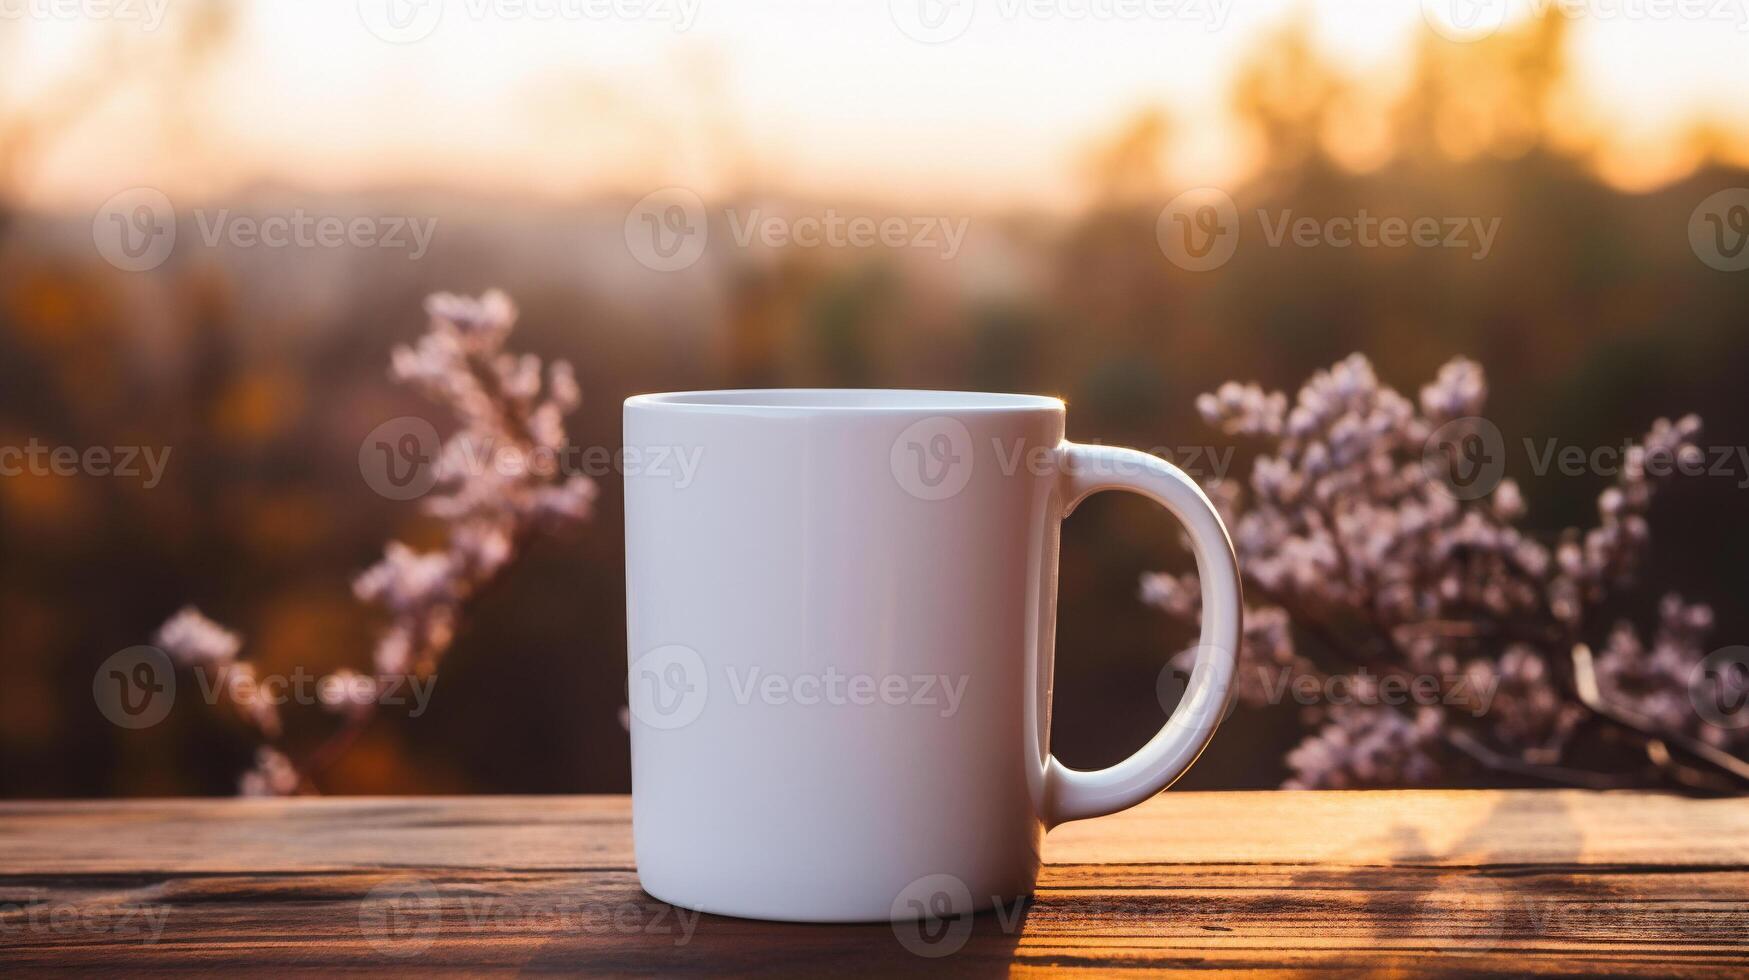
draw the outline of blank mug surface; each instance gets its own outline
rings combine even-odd
[[[1031,893],[1048,824],[1118,808],[1095,798],[1063,814],[1047,749],[1059,525],[1075,494],[1103,488],[1064,477],[1064,404],[1045,397],[916,391],[775,390],[638,396],[627,401],[624,416],[629,676],[635,847],[640,880],[650,895],[683,907],[730,915],[805,921],[870,921],[912,916],[919,881],[946,882],[953,912],[985,908]]]

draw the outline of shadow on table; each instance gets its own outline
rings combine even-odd
[[[1572,874],[1583,851],[1584,835],[1563,797],[1551,793],[1506,795],[1486,815],[1447,845],[1429,841],[1418,826],[1398,823],[1383,830],[1388,858],[1385,865],[1311,871],[1294,876],[1294,887],[1330,893],[1338,905],[1354,904],[1351,927],[1384,947],[1423,953],[1485,953],[1545,937],[1570,904],[1599,897],[1592,893],[1603,887],[1587,876]]]
[[[1150,965],[1259,967],[1282,963],[1289,949],[1313,958],[1365,956],[1372,965],[1419,966],[1444,953],[1497,957],[1528,943],[1574,939],[1608,929],[1615,885],[1578,867],[1585,833],[1557,794],[1512,794],[1451,840],[1433,840],[1415,823],[1386,824],[1369,840],[1355,840],[1353,852],[1383,855],[1377,863],[1231,866],[1165,865],[1146,870],[1057,866],[1040,900],[961,919],[867,925],[798,925],[684,913],[644,894],[629,873],[595,896],[634,910],[625,919],[594,930],[550,932],[523,968],[594,972],[660,972],[890,975],[950,970],[955,975],[1007,975],[1018,960],[1019,941],[1028,928],[1044,943],[1042,966],[1089,940],[1126,948],[1127,956]]]
[[[842,925],[769,922],[681,911],[651,898],[634,887],[626,905],[639,905],[644,913],[626,916],[627,928],[612,928],[605,934],[572,933],[550,938],[524,966],[524,970],[596,973],[697,973],[715,975],[856,975],[889,976],[941,972],[961,976],[1007,976],[1030,907],[1027,902],[972,916],[914,922]]]

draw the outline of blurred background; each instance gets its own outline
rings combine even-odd
[[[1172,3],[626,0],[618,5],[454,0],[0,2],[0,445],[168,448],[161,479],[29,472],[0,477],[0,797],[229,794],[255,751],[247,728],[192,699],[143,732],[105,724],[92,703],[92,672],[190,602],[245,635],[244,655],[266,671],[367,669],[380,613],[354,600],[349,583],[393,539],[433,544],[442,533],[414,504],[377,495],[360,475],[360,442],[389,418],[445,413],[387,378],[389,350],[423,332],[426,294],[504,288],[523,310],[509,347],[575,363],[585,402],[569,425],[575,445],[618,447],[620,400],[644,391],[747,386],[941,387],[1059,394],[1072,404],[1070,438],[1168,450],[1229,445],[1198,418],[1193,399],[1232,378],[1286,390],[1355,350],[1367,354],[1385,382],[1411,395],[1455,354],[1481,362],[1506,442],[1616,447],[1660,416],[1700,413],[1709,446],[1748,446],[1749,9],[1742,5],[1214,1]],[[620,486],[604,478],[591,520],[538,542],[462,626],[424,714],[386,712],[322,778],[330,793],[626,792],[628,785]],[[1065,525],[1053,749],[1079,768],[1114,763],[1157,728],[1159,663],[1189,636],[1136,597],[1141,572],[1184,565],[1175,527],[1144,503],[1103,495]],[[1742,464],[1730,475],[1683,480],[1657,499],[1645,601],[1671,588],[1714,603],[1720,644],[1749,638],[1749,530]],[[1185,786],[1274,787],[1298,732],[1290,712],[1238,711]],[[1455,247],[1270,240],[1281,220],[1367,215],[1466,227]],[[1172,245],[1171,203],[1193,187],[1228,195],[1241,227],[1230,255],[1207,269]],[[1508,459],[1538,529],[1589,523],[1604,477],[1541,473],[1517,450]],[[837,218],[901,219],[902,242],[786,241],[753,229]],[[267,243],[236,231],[300,217],[346,219],[346,240]],[[292,734],[333,726],[319,710],[287,709]]]

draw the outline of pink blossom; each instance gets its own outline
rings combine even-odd
[[[265,746],[258,748],[254,767],[242,774],[239,781],[239,795],[249,797],[291,796],[297,793],[301,784],[299,773],[288,757],[275,749]]]
[[[156,635],[154,642],[178,664],[188,666],[223,665],[232,662],[241,647],[241,637],[204,616],[196,607],[189,605],[180,610],[162,625]]]
[[[1477,499],[1460,499],[1423,462],[1430,438],[1445,422],[1482,413],[1488,389],[1481,366],[1459,357],[1442,367],[1415,404],[1379,382],[1368,360],[1357,354],[1313,376],[1294,397],[1232,382],[1196,399],[1199,413],[1220,431],[1259,440],[1248,480],[1219,482],[1209,488],[1230,529],[1248,594],[1237,694],[1245,704],[1264,705],[1271,693],[1247,679],[1282,667],[1316,676],[1430,675],[1440,686],[1441,706],[1315,705],[1301,714],[1317,730],[1287,755],[1291,786],[1413,785],[1472,764],[1546,766],[1564,762],[1567,747],[1595,713],[1581,703],[1571,677],[1574,648],[1594,637],[1593,616],[1604,600],[1631,583],[1650,536],[1645,515],[1656,487],[1648,475],[1671,472],[1668,462],[1693,458],[1699,419],[1656,420],[1616,482],[1598,495],[1599,525],[1545,541],[1517,527],[1528,509],[1519,485],[1507,478]],[[1626,623],[1616,628],[1596,665],[1606,694],[1667,730],[1724,745],[1749,743],[1749,731],[1702,727],[1689,706],[1687,684],[1702,656],[1711,611],[1667,599],[1657,637],[1649,653]],[[1194,576],[1145,575],[1142,598],[1177,618],[1195,622],[1201,599]]]
[[[356,598],[381,607],[388,616],[371,654],[378,675],[431,674],[451,645],[470,599],[513,565],[523,545],[535,535],[589,516],[597,489],[592,479],[545,464],[569,443],[563,419],[580,404],[581,393],[570,364],[559,360],[544,368],[538,357],[501,350],[517,319],[517,308],[503,292],[492,290],[477,299],[441,293],[428,298],[429,330],[410,346],[396,346],[390,357],[390,379],[414,386],[449,409],[459,424],[439,454],[436,489],[422,503],[423,510],[447,524],[447,543],[440,549],[421,551],[397,541],[388,542],[381,560],[359,574],[352,583]],[[273,745],[283,734],[276,707],[262,699],[242,697],[255,667],[235,660],[241,639],[187,607],[159,631],[159,642],[182,664],[231,664],[231,699],[265,742],[239,786],[244,795],[287,795],[309,785],[313,774]],[[323,707],[344,717],[346,726],[323,746],[345,746],[347,733],[371,719],[381,690],[373,680],[344,669],[324,678],[328,690],[342,692]],[[330,754],[319,748],[311,757],[328,761]]]

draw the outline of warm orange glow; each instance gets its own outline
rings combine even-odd
[[[1496,34],[1461,44],[1435,33],[1417,3],[1193,3],[1166,21],[1068,13],[1121,8],[1074,3],[1047,17],[1017,14],[1032,7],[980,2],[965,34],[934,45],[907,37],[885,2],[857,7],[663,2],[635,21],[513,16],[456,0],[427,38],[400,45],[378,39],[353,3],[240,5],[225,29],[201,20],[203,5],[171,4],[156,31],[125,22],[0,21],[0,52],[7,56],[0,105],[47,105],[117,51],[125,64],[152,64],[192,37],[211,40],[202,57],[155,73],[163,82],[108,91],[53,140],[17,182],[37,201],[90,203],[122,187],[150,184],[179,195],[216,196],[259,181],[334,190],[411,183],[573,198],[681,183],[709,194],[752,187],[789,193],[1059,208],[1085,203],[1078,171],[1087,149],[1146,107],[1159,106],[1173,122],[1161,177],[1172,184],[1235,183],[1259,168],[1255,138],[1225,110],[1230,95],[1261,48],[1297,23],[1315,60],[1340,68],[1329,80],[1347,94],[1323,124],[1322,145],[1341,165],[1364,172],[1389,158],[1388,121],[1419,55],[1447,96],[1445,113],[1428,122],[1438,148],[1456,159],[1522,153],[1538,131],[1588,151],[1600,176],[1623,187],[1646,188],[1682,176],[1706,153],[1749,160],[1749,75],[1741,24],[1702,19],[1634,20],[1632,5],[1548,13],[1541,24],[1518,3]],[[1502,66],[1539,54],[1538,37],[1561,31],[1559,105],[1517,105]],[[1257,93],[1291,113],[1324,96],[1282,65]]]

